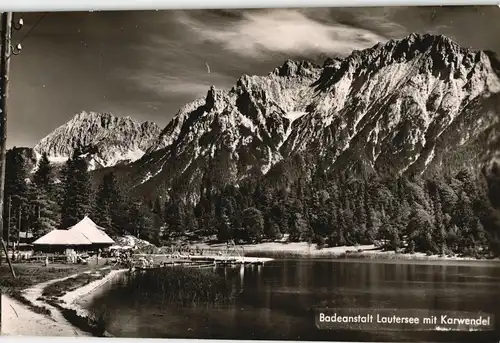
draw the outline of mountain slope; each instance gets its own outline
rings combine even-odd
[[[85,154],[90,170],[111,166],[122,163],[129,163],[142,157],[145,152],[159,135],[160,130],[158,126],[151,122],[140,123],[128,117],[117,117],[107,113],[83,112],[78,114],[69,121],[41,140],[33,149],[39,157],[45,151],[51,161],[58,163],[66,161],[77,149]]]
[[[310,117],[301,120],[285,146],[288,154],[301,149],[296,147],[302,142],[307,142],[303,149],[320,146],[318,154],[327,155],[327,159],[343,166],[361,162],[379,172],[383,170],[393,173],[420,173],[432,162],[439,163],[443,153],[465,143],[497,121],[498,105],[499,79],[493,68],[489,57],[483,52],[460,48],[457,44],[443,36],[411,35],[405,39],[378,45],[371,49],[354,53],[343,61],[338,69],[325,70],[315,85],[320,95],[312,101],[309,109]],[[495,96],[493,100],[486,101],[491,95]]]
[[[492,157],[477,150],[486,132],[498,123],[500,82],[498,74],[498,61],[489,53],[462,48],[448,38],[441,36],[412,34],[404,39],[390,41],[362,51],[356,51],[342,60],[328,59],[322,67],[306,62],[289,61],[266,76],[242,76],[234,87],[226,92],[210,88],[206,97],[185,106],[167,126],[142,159],[126,168],[127,175],[140,192],[156,190],[167,191],[173,187],[182,192],[198,192],[201,182],[209,174],[212,183],[219,184],[233,183],[251,175],[265,174],[281,161],[287,161],[296,155],[309,156],[324,169],[393,175],[406,173],[411,175],[451,167],[456,163],[479,165]],[[474,160],[461,161],[456,155],[471,146]]]

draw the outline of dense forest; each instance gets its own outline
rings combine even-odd
[[[115,235],[127,233],[132,233],[138,236],[142,233],[147,238],[152,238],[152,232],[160,228],[158,221],[154,222],[154,216],[148,206],[138,199],[127,197],[125,192],[117,181],[113,174],[106,175],[99,186],[95,187],[85,161],[77,152],[62,166],[50,164],[47,154],[43,154],[34,172],[30,174],[32,167],[22,149],[13,148],[7,152],[6,160],[4,226],[10,233],[8,240],[17,241],[19,231],[25,232],[31,231],[35,237],[39,237],[54,229],[66,229],[75,224],[87,215],[98,224],[108,229],[110,234]]]
[[[196,202],[189,202],[185,194],[171,190],[169,196],[146,201],[131,195],[113,172],[106,173],[95,186],[85,161],[75,153],[62,168],[51,165],[46,155],[42,156],[35,172],[31,174],[24,157],[14,149],[7,153],[5,226],[10,228],[10,241],[16,241],[17,231],[31,231],[38,237],[53,229],[69,227],[87,215],[111,234],[118,235],[129,233],[157,244],[166,244],[181,236],[213,237],[221,241],[258,242],[280,238],[287,233],[290,241],[306,241],[317,244],[318,249],[329,246],[373,244],[403,252],[424,252],[430,254],[457,254],[471,256],[500,256],[500,214],[496,209],[500,204],[500,170],[496,165],[486,178],[485,173],[474,173],[464,170],[449,176],[381,178],[375,175],[355,176],[346,173],[326,172],[319,168],[308,174],[296,173],[297,177],[287,178],[280,172],[278,179],[273,174],[250,177],[236,185],[214,184],[208,169]]]

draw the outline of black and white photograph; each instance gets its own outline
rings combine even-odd
[[[1,335],[36,336],[371,342],[500,342],[500,58],[500,6],[439,6],[435,7],[379,7],[1,13],[0,100],[0,252]]]

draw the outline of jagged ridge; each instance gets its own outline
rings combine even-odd
[[[73,117],[69,122],[61,126],[40,141],[34,148],[35,152],[40,155],[45,151],[53,162],[64,162],[77,149],[86,156],[91,170],[115,165],[119,163],[127,163],[140,159],[160,133],[160,128],[155,124],[151,122],[140,123],[129,117],[117,117],[107,113],[81,112]]]
[[[217,175],[220,182],[235,182],[254,173],[266,173],[278,162],[298,154],[310,154],[316,156],[326,169],[335,168],[397,174],[408,173],[423,173],[426,169],[442,166],[442,161],[460,147],[474,141],[487,129],[496,123],[499,111],[500,80],[496,72],[498,61],[485,52],[463,48],[444,36],[413,34],[403,39],[390,41],[362,51],[355,51],[343,60],[329,59],[321,66],[306,62],[289,61],[266,76],[242,76],[230,91],[210,89],[204,99],[199,99],[183,107],[162,132],[145,157],[129,170],[129,175],[139,187],[164,185],[165,190],[180,184],[196,187],[208,165],[212,175]]]

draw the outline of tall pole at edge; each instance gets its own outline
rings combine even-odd
[[[3,12],[1,16],[1,32],[0,79],[0,228],[2,244],[5,232],[4,223],[4,199],[5,189],[6,149],[7,127],[7,100],[9,88],[9,74],[10,66],[11,46],[12,22],[12,12]]]

